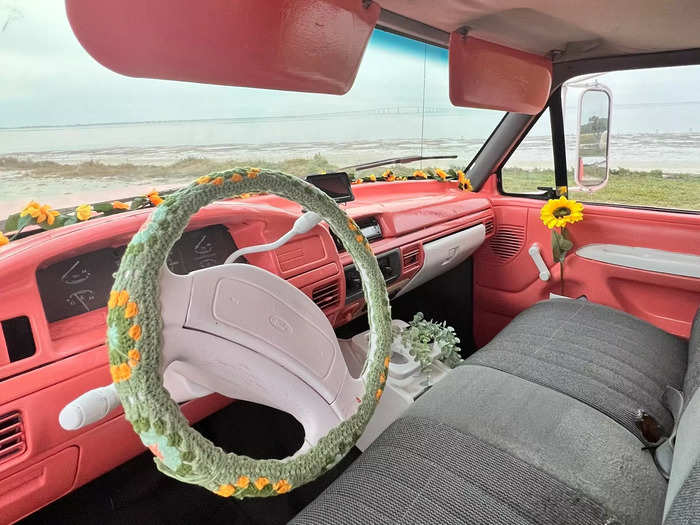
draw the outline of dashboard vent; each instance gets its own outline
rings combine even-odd
[[[485,229],[485,235],[489,236],[490,235],[494,232],[495,227],[493,218],[490,218],[483,222]]]
[[[381,227],[376,217],[371,216],[369,217],[364,217],[356,219],[355,222],[370,243],[376,240],[383,238]],[[332,231],[331,234],[339,253],[346,251],[340,240]]]
[[[21,414],[15,411],[0,416],[0,463],[10,459],[12,457],[20,454],[25,451],[26,445],[24,431]]]
[[[312,291],[312,299],[318,307],[324,310],[339,304],[340,293],[339,290],[339,282],[337,281],[318,287]]]
[[[420,264],[420,245],[416,244],[403,249],[402,254],[403,271],[411,270],[412,269]]]
[[[524,245],[525,235],[525,230],[524,226],[514,225],[499,226],[498,230],[489,240],[489,247],[492,254],[498,262],[505,263],[514,258],[521,250]]]

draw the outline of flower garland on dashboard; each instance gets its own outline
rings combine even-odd
[[[82,222],[101,217],[152,207],[158,207],[164,202],[164,198],[176,190],[159,193],[155,189],[145,195],[134,198],[128,203],[117,200],[80,205],[69,211],[61,211],[53,209],[50,205],[31,200],[21,211],[11,215],[7,219],[4,226],[5,232],[15,232],[9,236],[0,231],[0,247],[16,239],[27,226],[37,226],[45,231]],[[439,168],[421,170],[416,170],[410,175],[402,176],[395,173],[390,169],[385,170],[380,176],[371,175],[364,177],[359,177],[354,174],[348,175],[353,185],[365,183],[380,182],[395,182],[411,180],[436,180],[442,182],[457,181],[459,189],[463,191],[474,191],[471,183],[462,170],[449,169],[445,171]],[[219,182],[208,175],[204,175],[196,180],[201,184],[210,182],[215,185]],[[252,194],[242,194],[236,198],[247,198]]]
[[[11,235],[7,235],[0,230],[0,248],[18,238],[22,231],[29,226],[37,226],[45,231],[82,222],[101,217],[137,210],[161,206],[167,195],[172,194],[175,190],[160,193],[154,189],[145,195],[132,198],[129,203],[116,200],[80,205],[71,210],[56,210],[47,204],[42,204],[32,200],[20,211],[9,216],[5,222],[4,228],[6,232],[15,232]],[[252,194],[244,194],[234,198],[247,198]]]
[[[446,171],[439,168],[428,168],[424,170],[416,170],[410,175],[399,176],[390,169],[385,170],[379,177],[373,174],[363,177],[355,175],[351,175],[351,182],[353,185],[371,182],[391,182],[413,180],[436,180],[442,182],[457,181],[459,189],[463,191],[474,191],[471,182],[466,176],[462,170],[447,169]]]

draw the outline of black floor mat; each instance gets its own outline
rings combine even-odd
[[[309,503],[349,465],[361,453],[354,448],[336,467],[314,482],[286,494],[272,498],[239,500],[232,498],[222,498],[200,487],[181,483],[160,473],[155,467],[150,453],[145,453],[126,463],[21,521],[22,525],[39,524],[70,524],[131,525],[146,523],[155,525],[188,524],[276,525],[287,522]],[[300,447],[303,440],[303,428],[291,415],[271,408],[244,402],[235,402],[195,426],[201,433],[226,450],[258,458],[282,458],[290,455]]]

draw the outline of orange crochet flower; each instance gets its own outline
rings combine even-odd
[[[387,356],[384,361],[384,367],[387,368],[389,367],[390,359],[391,358]]]
[[[377,390],[375,396],[377,401],[378,400],[379,400],[383,392],[383,391],[381,388]]]
[[[130,208],[129,205],[123,202],[119,201],[114,201],[112,204],[112,208],[118,210],[127,210]]]
[[[269,479],[265,477],[258,477],[254,483],[254,487],[255,486],[257,490],[261,490],[270,483]]]
[[[120,290],[122,291],[118,292],[117,299],[117,306],[123,307],[127,304],[129,297],[129,293],[125,290]]]
[[[142,332],[140,325],[134,325],[129,328],[128,333],[129,336],[136,341],[140,339]]]
[[[108,304],[108,308],[111,309],[115,308],[117,304],[118,292],[114,290],[113,289],[110,293]]]
[[[132,362],[136,364],[140,363],[140,358],[141,358],[139,350],[134,348],[134,349],[129,350],[128,355],[127,353],[129,360],[129,364],[132,368],[135,366]]]
[[[256,168],[251,168],[247,173],[247,177],[251,179],[253,179],[257,177],[261,170],[262,169]]]
[[[234,173],[231,178],[232,181],[235,182],[239,182],[242,180],[242,176],[240,174],[236,173]]]
[[[196,179],[197,184],[201,184],[200,185],[208,183],[211,179],[209,176],[205,175]]]
[[[216,177],[212,182],[212,184],[218,186],[222,184],[223,184],[224,180],[223,177]]]
[[[131,369],[127,363],[123,363],[119,365],[114,365],[110,366],[110,371],[113,381],[116,383],[129,379],[131,375]]]
[[[240,489],[245,489],[249,486],[250,482],[250,481],[249,477],[245,476],[240,476],[235,483],[235,487],[239,488]]]
[[[220,485],[218,489],[214,492],[218,495],[224,497],[228,497],[232,496],[235,492],[235,488],[232,485],[228,484],[223,484],[225,485]]]
[[[76,216],[78,220],[83,221],[90,219],[92,215],[92,206],[88,204],[83,204],[85,205],[78,206],[75,211]]]
[[[273,485],[273,489],[279,494],[283,494],[289,492],[292,488],[290,483],[283,479],[282,479],[278,481]]]
[[[138,314],[139,310],[138,309],[138,305],[134,302],[128,302],[126,306],[125,313],[125,318],[130,319],[128,318],[133,318],[134,316]]]

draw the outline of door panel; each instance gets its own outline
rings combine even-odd
[[[584,211],[584,221],[569,228],[574,247],[565,263],[565,295],[572,297],[585,296],[591,301],[624,311],[649,322],[662,329],[685,338],[689,337],[692,320],[700,303],[700,279],[634,269],[578,257],[575,250],[586,245],[601,243],[642,247],[700,256],[700,215],[607,206],[587,205]],[[497,233],[474,255],[474,329],[477,346],[482,346],[492,339],[514,316],[536,302],[547,298],[550,292],[560,293],[559,265],[553,262],[550,245],[550,232],[538,219],[542,200],[504,196],[497,193],[494,179],[482,189],[489,193],[494,207]],[[540,245],[543,258],[552,275],[549,281],[542,281],[527,249],[535,242]]]

